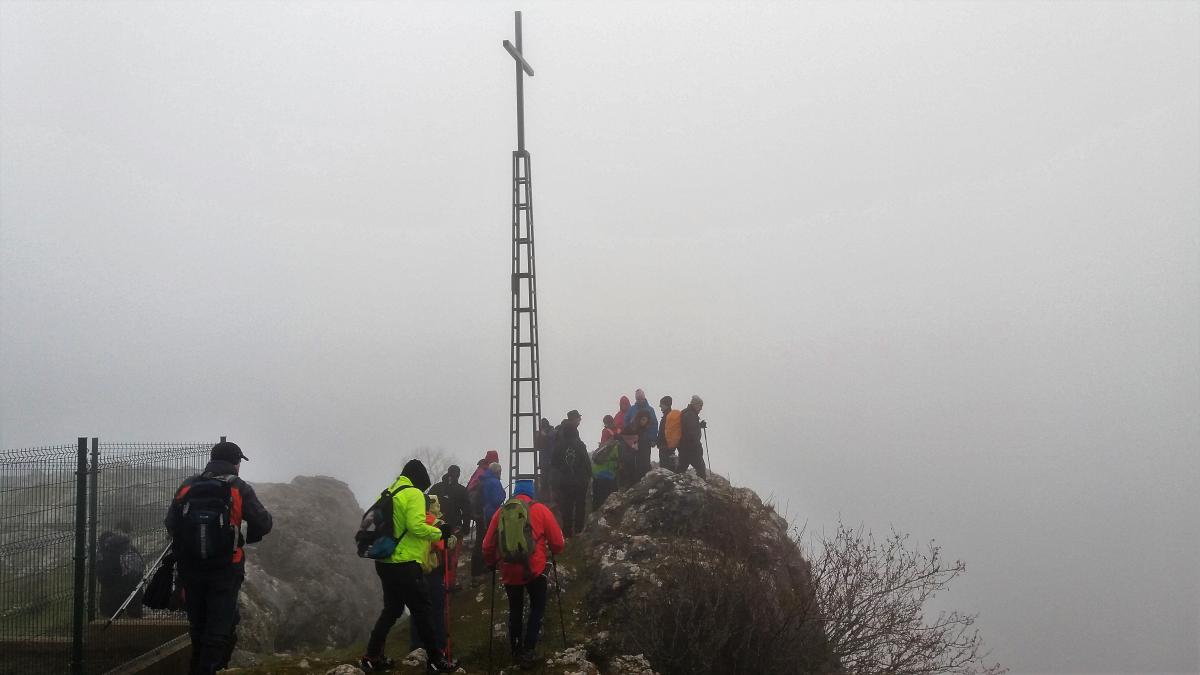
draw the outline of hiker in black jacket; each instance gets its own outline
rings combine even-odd
[[[132,542],[130,534],[132,528],[128,519],[121,519],[115,527],[100,534],[97,548],[96,575],[100,588],[98,603],[101,615],[109,618],[116,613],[125,600],[140,583],[144,569],[144,561],[140,552]],[[142,618],[142,601],[140,593],[129,605],[125,614],[128,618]]]
[[[579,436],[578,428],[582,415],[576,410],[571,410],[559,426],[552,457],[553,474],[555,479],[554,491],[558,497],[558,506],[561,513],[561,523],[564,536],[569,538],[583,530],[586,513],[586,502],[587,490],[591,480],[591,461],[586,445]]]
[[[701,436],[704,423],[699,420],[699,414],[703,407],[703,401],[699,396],[693,395],[689,404],[682,412],[681,417],[682,436],[679,447],[678,473],[685,473],[689,465],[693,466],[700,477],[706,479],[707,473]]]
[[[227,666],[237,641],[236,628],[239,621],[238,594],[245,575],[245,558],[243,544],[259,542],[272,528],[272,517],[258,499],[252,487],[238,476],[241,460],[249,460],[235,443],[222,441],[211,448],[211,459],[202,473],[186,479],[178,489],[169,507],[164,524],[172,539],[179,579],[184,590],[192,647],[189,675],[210,675]]]
[[[446,555],[449,570],[447,576],[447,590],[452,592],[459,589],[456,583],[456,573],[460,543],[470,527],[470,507],[468,493],[465,486],[459,482],[461,471],[457,465],[451,465],[440,482],[431,487],[429,493],[438,497],[441,506],[442,518],[446,525],[450,526],[455,534],[453,547],[448,545]]]

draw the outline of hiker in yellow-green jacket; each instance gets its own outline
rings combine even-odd
[[[360,667],[366,672],[390,670],[395,663],[383,654],[388,632],[407,607],[423,644],[436,646],[429,650],[428,671],[433,672],[454,672],[458,665],[448,660],[444,654],[445,642],[434,629],[430,594],[425,580],[421,562],[427,560],[431,543],[451,536],[451,528],[446,525],[436,527],[426,522],[426,501],[424,493],[430,486],[430,479],[426,469],[418,459],[408,462],[388,491],[393,493],[393,530],[399,539],[390,557],[375,562],[376,572],[382,582],[383,608],[369,638],[366,655],[360,660]]]

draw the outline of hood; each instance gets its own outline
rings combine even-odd
[[[517,481],[514,492],[514,496],[526,496],[532,499],[535,497],[534,481],[529,479],[522,479]]]
[[[626,411],[631,406],[630,399],[626,396],[621,396],[619,403],[619,409],[622,413]]]
[[[478,462],[477,465],[482,467],[486,467],[493,463],[499,462],[499,456],[497,450],[488,450],[485,455],[485,457]]]
[[[431,485],[430,477],[425,467],[421,461],[416,459],[412,459],[406,464],[401,473],[402,476],[409,478],[414,487],[423,492],[427,491]]]

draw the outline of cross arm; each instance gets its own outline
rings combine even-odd
[[[521,53],[509,40],[504,40],[503,45],[506,50],[517,62],[521,67],[524,72],[530,76],[534,76],[534,71],[531,65],[526,62]]]

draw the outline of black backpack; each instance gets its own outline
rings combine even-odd
[[[190,484],[187,491],[175,506],[179,511],[178,525],[173,535],[175,552],[179,560],[203,568],[216,568],[231,564],[239,542],[238,527],[232,522],[233,488],[234,475],[216,476],[206,473]]]
[[[374,504],[364,512],[358,530],[355,535],[356,549],[359,557],[374,559],[388,559],[406,532],[397,537],[394,531],[394,496],[404,489],[416,487],[407,484],[394,491],[384,490]]]

